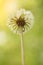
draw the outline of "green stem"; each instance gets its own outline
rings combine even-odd
[[[24,63],[24,43],[23,36],[23,32],[21,32],[21,53],[22,61],[22,65],[26,65]]]

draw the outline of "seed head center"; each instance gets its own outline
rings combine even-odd
[[[25,23],[25,22],[24,18],[19,18],[18,20],[17,18],[16,24],[19,26],[24,27]]]

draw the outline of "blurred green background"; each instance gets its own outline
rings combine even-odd
[[[31,30],[24,34],[24,43],[25,57],[25,65],[43,65],[43,0],[15,0],[17,1],[13,0],[0,0],[0,65],[22,65],[21,60],[21,50],[20,43],[20,39],[19,34],[18,36],[15,32],[15,34],[11,31],[10,30],[7,26],[6,23],[9,15],[13,12],[17,10],[17,9],[24,8],[27,10],[29,10],[33,13],[34,17],[34,24]],[[16,7],[13,7],[14,6]]]

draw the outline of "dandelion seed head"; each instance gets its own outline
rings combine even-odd
[[[7,23],[7,26],[14,32],[20,33],[22,29],[22,33],[23,32],[29,31],[32,27],[34,22],[34,17],[32,13],[30,12],[32,11],[26,11],[25,9],[21,9],[17,11],[16,15],[10,18],[9,19]]]

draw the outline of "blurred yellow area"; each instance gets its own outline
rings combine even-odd
[[[17,10],[17,1],[15,0],[0,0],[0,24],[3,25],[4,25],[4,21],[3,23],[4,19],[7,19],[5,18],[13,12]]]

